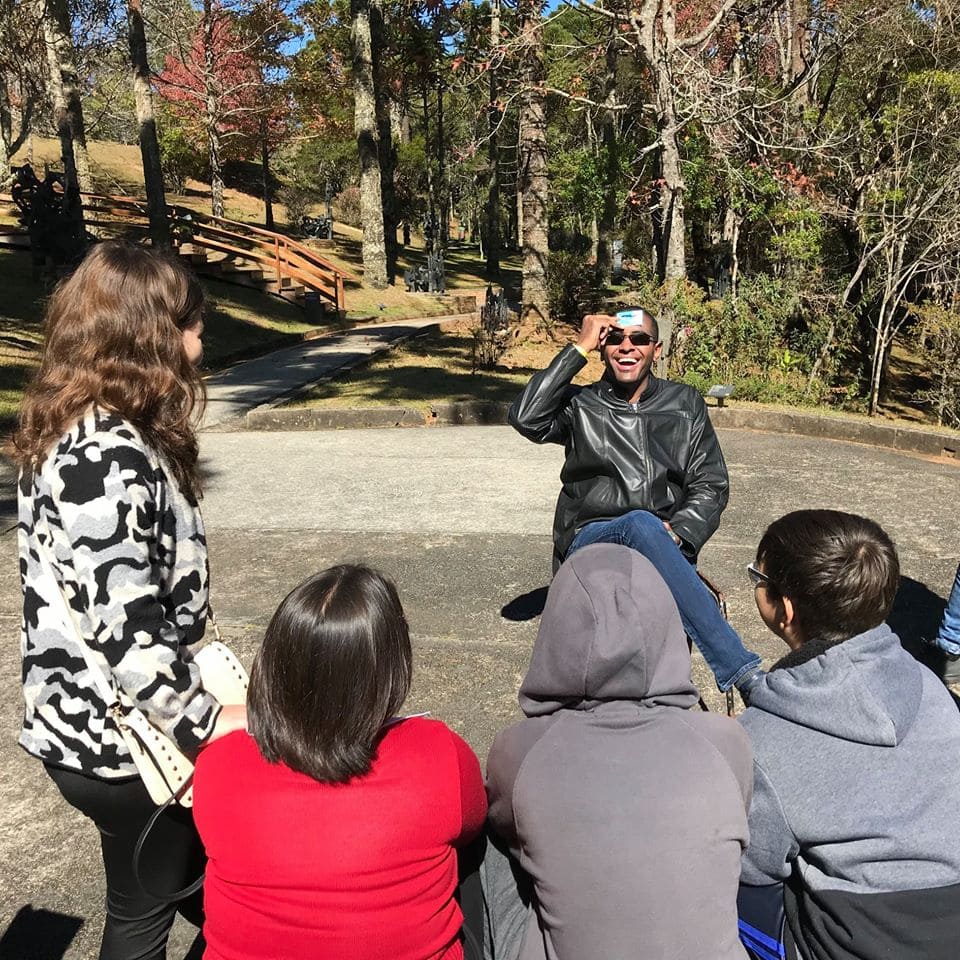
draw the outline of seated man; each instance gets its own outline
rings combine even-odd
[[[492,955],[499,960],[570,960],[673,957],[746,960],[737,935],[736,899],[751,787],[751,754],[741,727],[724,716],[690,709],[699,697],[691,679],[688,647],[673,598],[651,563],[635,551],[618,545],[601,544],[584,547],[562,565],[552,584],[519,700],[527,719],[498,734],[486,766],[490,823],[533,883],[533,907],[525,908],[508,860],[487,854],[485,883],[492,930]]]
[[[936,676],[913,659],[885,623],[899,583],[898,557],[890,539],[877,524],[861,517],[825,509],[793,512],[773,523],[763,536],[750,569],[761,618],[791,649],[751,690],[750,706],[741,719],[755,749],[755,784],[750,816],[751,843],[743,859],[743,881],[757,886],[786,880],[784,898],[788,925],[803,960],[946,960],[957,957],[960,908],[960,835],[953,827],[960,800],[960,712]]]
[[[672,589],[686,633],[702,652],[722,691],[736,684],[744,693],[755,679],[761,658],[745,649],[741,639],[720,614],[715,601],[692,567],[702,546],[717,528],[728,497],[727,470],[702,397],[691,387],[656,378],[650,372],[661,351],[657,321],[648,311],[639,308],[608,315],[586,315],[578,342],[565,347],[546,370],[534,376],[510,409],[510,424],[532,442],[565,444],[566,454],[554,524],[554,569],[567,555],[591,542],[623,543],[645,555]],[[578,389],[570,381],[585,365],[588,352],[599,347],[606,367],[602,381]]]

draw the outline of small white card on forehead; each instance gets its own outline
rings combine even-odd
[[[617,325],[624,327],[642,325],[648,314],[642,309],[630,310],[620,311],[615,314]]]

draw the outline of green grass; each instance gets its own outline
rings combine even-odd
[[[512,401],[535,370],[523,367],[472,371],[471,352],[472,338],[468,331],[424,335],[417,338],[334,381],[318,385],[291,405],[311,407],[358,407],[399,405],[427,411],[434,402],[465,400],[496,401]]]
[[[5,426],[11,422],[18,408],[23,389],[37,367],[42,340],[41,325],[44,302],[50,291],[49,284],[32,280],[29,254],[0,248],[0,289],[4,290],[0,305],[0,425]]]
[[[204,371],[216,371],[238,360],[300,341],[305,331],[313,329],[300,307],[258,291],[213,280],[202,279],[209,301],[204,334]],[[30,253],[0,249],[0,288],[4,293],[0,313],[0,428],[5,429],[11,425],[25,386],[39,362],[42,345],[41,325],[45,300],[50,292],[49,283],[32,281]]]
[[[307,322],[302,309],[291,303],[255,290],[202,277],[202,282],[209,299],[203,338],[204,346],[204,370],[215,371],[241,359],[261,354],[302,340],[304,333],[315,328],[313,324]]]

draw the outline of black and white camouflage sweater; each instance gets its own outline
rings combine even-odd
[[[153,724],[185,749],[194,749],[211,734],[220,707],[202,688],[197,668],[182,657],[183,652],[203,637],[208,610],[208,573],[206,543],[200,512],[183,494],[156,454],[146,445],[135,427],[116,414],[94,409],[61,438],[38,471],[23,470],[20,477],[18,538],[23,605],[21,636],[25,714],[19,743],[31,754],[46,762],[107,780],[136,777],[136,769],[87,668],[74,627],[63,623],[62,605],[55,600],[57,587],[41,574],[37,550],[42,545],[95,659],[124,699],[140,707]]]

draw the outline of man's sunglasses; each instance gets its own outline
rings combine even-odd
[[[762,585],[771,587],[778,589],[775,582],[756,567],[754,563],[749,563],[746,568],[750,580],[754,587]]]
[[[647,346],[654,342],[654,338],[649,334],[643,331],[628,333],[621,329],[615,328],[611,328],[606,334],[604,341],[605,346],[611,345],[616,346],[622,344],[625,339],[629,339],[632,345],[639,347]]]

